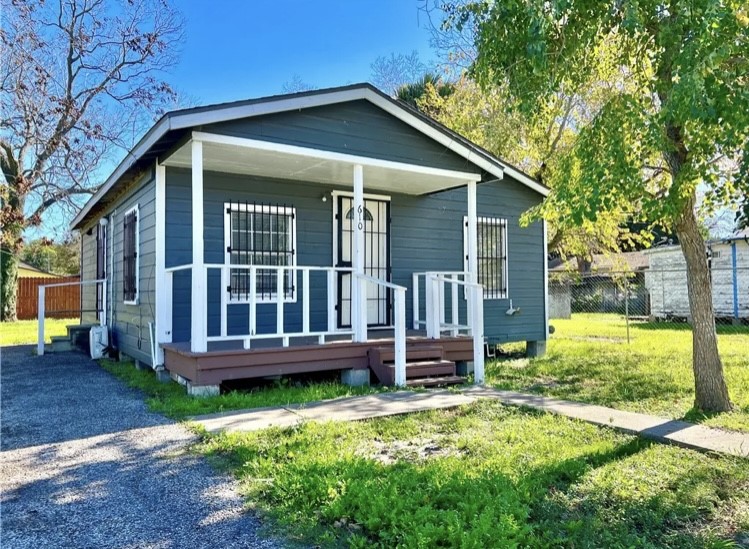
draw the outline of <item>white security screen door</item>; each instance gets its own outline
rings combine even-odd
[[[389,247],[390,201],[364,198],[364,211],[357,214],[353,208],[353,197],[344,195],[336,195],[337,205],[335,218],[336,244],[337,248],[334,252],[337,267],[352,267],[353,231],[356,223],[364,223],[364,247],[365,267],[364,271],[366,275],[386,281],[390,281],[390,258]],[[391,293],[381,286],[367,284],[367,321],[369,326],[391,326]],[[351,274],[338,273],[337,301],[338,327],[351,327]]]

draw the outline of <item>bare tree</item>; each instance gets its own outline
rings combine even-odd
[[[372,82],[375,86],[386,93],[395,96],[401,87],[417,81],[427,72],[427,67],[420,59],[417,51],[413,50],[411,54],[398,54],[392,53],[389,57],[383,56],[377,57],[370,67]]]
[[[295,73],[290,80],[283,83],[282,88],[282,93],[287,94],[310,91],[317,89],[317,87],[303,80],[301,76]]]
[[[0,163],[4,177],[0,182],[0,224],[2,228],[2,257],[0,293],[0,320],[15,320],[16,258],[21,249],[24,230],[41,224],[45,214],[56,208],[64,213],[74,211],[98,188],[100,167],[128,151],[135,137],[158,115],[175,100],[175,93],[163,79],[163,71],[175,63],[183,26],[181,17],[167,0],[64,0],[41,2],[30,0],[0,0],[4,22],[0,37],[2,56],[0,75]]]
[[[426,27],[430,33],[430,43],[442,61],[442,70],[455,78],[460,77],[464,71],[470,68],[477,55],[475,42],[476,32],[476,26],[474,20],[461,17],[461,9],[471,4],[474,0],[419,0],[419,9],[426,19]],[[460,25],[455,24],[459,18]]]

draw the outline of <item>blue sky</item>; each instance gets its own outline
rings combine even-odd
[[[213,0],[174,0],[185,20],[184,38],[178,63],[165,77],[185,99],[183,106],[201,105],[282,93],[284,85],[297,76],[307,84],[321,88],[371,80],[371,63],[378,57],[417,52],[421,61],[426,63],[437,58],[430,49],[426,15],[419,11],[420,0]],[[27,240],[41,236],[59,237],[51,227],[59,227],[62,213],[53,209],[47,212],[43,226],[26,230]],[[117,163],[108,163],[100,168],[103,179],[110,174]]]
[[[319,88],[370,80],[370,64],[379,56],[410,53],[415,49],[423,62],[434,58],[430,48],[425,14],[419,12],[419,0],[257,0],[251,1],[231,0],[210,2],[193,0],[176,3],[186,18],[185,40],[179,65],[172,70],[170,81],[194,102],[200,104],[276,94],[281,92],[283,84],[297,75],[305,82]]]

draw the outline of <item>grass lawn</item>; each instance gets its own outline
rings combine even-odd
[[[37,320],[25,320],[21,321],[0,323],[0,346],[6,346],[37,343],[37,335],[38,325]],[[66,326],[79,323],[79,319],[45,319],[45,340],[48,344],[52,336],[62,336],[67,334]]]
[[[211,397],[195,398],[188,396],[184,387],[174,382],[166,383],[159,383],[151,370],[136,370],[132,363],[100,360],[102,367],[131,386],[137,388],[146,393],[148,406],[153,410],[175,419],[182,419],[188,416],[259,407],[276,406],[373,393],[382,390],[376,387],[349,387],[336,382],[328,381],[296,385],[292,385],[285,381],[245,391],[235,391]]]
[[[749,468],[746,461],[710,456],[645,441],[561,417],[527,412],[485,400],[457,410],[431,412],[353,423],[308,423],[294,428],[205,437],[197,450],[232,470],[243,484],[249,503],[271,518],[281,532],[300,542],[327,546],[374,547],[690,547],[736,547],[749,542]]]
[[[350,423],[305,423],[297,427],[238,434],[203,435],[194,450],[238,477],[250,507],[257,509],[280,535],[305,545],[364,547],[589,547],[593,548],[666,547],[703,548],[749,547],[749,463],[737,458],[717,457],[657,444],[562,417],[503,406],[495,401],[483,400],[462,408]],[[370,391],[345,387],[335,383],[321,383],[300,387],[280,385],[248,393],[234,393],[206,399],[191,399],[178,384],[158,384],[152,372],[136,370],[131,364],[102,361],[103,367],[146,393],[151,408],[177,418],[204,412],[314,400]]]
[[[611,314],[575,314],[571,320],[552,320],[556,331],[548,343],[547,353],[544,357],[530,360],[526,359],[500,360],[487,363],[487,382],[498,387],[527,391],[610,406],[616,408],[702,422],[709,425],[749,432],[749,327],[719,327],[719,344],[730,394],[736,408],[734,412],[705,417],[693,411],[694,392],[691,359],[691,332],[685,324],[636,322],[631,324],[631,343],[626,343],[626,325],[623,317]]]

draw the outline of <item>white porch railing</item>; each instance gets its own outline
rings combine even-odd
[[[394,293],[395,385],[405,386],[406,340],[405,287],[362,274],[353,274],[351,268],[312,266],[286,266],[205,264],[206,276],[210,270],[219,270],[221,274],[220,303],[220,330],[218,335],[207,336],[207,318],[200,323],[201,334],[191,333],[191,349],[195,351],[206,348],[208,342],[228,341],[242,341],[244,348],[249,349],[255,339],[281,339],[283,347],[289,346],[290,338],[317,337],[320,344],[325,344],[327,336],[340,335],[352,335],[356,341],[367,341],[367,331],[366,322],[356,322],[355,315],[366,309],[366,304],[357,312],[352,305],[352,329],[338,329],[337,322],[336,276],[349,273],[360,286],[359,295],[366,296],[367,284],[379,285]],[[325,273],[327,290],[327,330],[312,330],[310,282],[312,273]],[[287,331],[285,325],[285,312],[288,302],[286,283],[290,272],[293,287],[299,288],[299,279],[301,275],[301,330]],[[247,333],[228,334],[228,308],[237,305],[249,306],[249,328]],[[248,299],[239,301],[232,300],[227,289],[230,284],[231,271],[247,270]],[[257,333],[257,309],[260,304],[275,306],[276,323],[275,330],[267,333]],[[259,301],[257,293],[258,273],[273,271],[276,284],[275,292],[268,298]],[[171,317],[173,294],[173,278],[175,272],[193,270],[193,265],[188,264],[165,269],[165,292],[167,307]],[[208,292],[201,294],[205,300],[203,310],[207,310]]]
[[[456,336],[463,332],[468,333],[471,327],[469,323],[470,319],[470,310],[468,313],[465,324],[460,322],[459,281],[469,282],[469,273],[464,271],[448,271],[444,272],[429,272],[413,273],[412,277],[413,291],[412,298],[413,320],[413,330],[426,329],[431,338],[438,327],[440,332],[449,331],[451,335]],[[455,285],[450,283],[450,322],[445,321],[447,317],[446,284],[434,284],[433,276],[438,276],[450,281],[456,281]],[[423,283],[425,298],[424,317],[421,313],[420,290]],[[437,308],[429,308],[434,299],[438,299]],[[440,316],[435,320],[433,312],[438,312]],[[432,293],[436,289],[437,293],[432,297]],[[467,290],[463,295],[467,297]]]
[[[191,334],[193,346],[201,339],[205,342],[230,341],[242,341],[244,348],[250,349],[252,340],[265,339],[281,339],[284,347],[288,346],[290,338],[299,337],[317,337],[319,343],[325,343],[326,337],[332,335],[352,334],[352,329],[337,329],[336,314],[335,277],[340,273],[352,273],[350,268],[306,266],[288,266],[205,264],[201,267],[208,273],[213,270],[220,271],[221,280],[220,299],[220,328],[219,335],[207,336],[207,322],[202,322],[201,327],[202,334]],[[327,330],[311,330],[310,283],[311,273],[326,272],[327,300],[326,310],[327,318]],[[289,300],[284,282],[288,280],[288,273],[291,273],[291,281],[294,288],[299,288],[299,279],[301,275],[302,323],[301,330],[287,331],[284,324],[286,307]],[[247,333],[235,334],[228,334],[228,311],[230,306],[249,306],[249,328]],[[275,331],[264,333],[257,333],[257,313],[258,305],[275,305],[276,327]],[[247,271],[247,299],[232,300],[227,289],[230,285],[232,271]],[[275,292],[269,297],[258,299],[257,288],[258,275],[272,271],[276,282]],[[165,269],[166,275],[165,292],[168,304],[168,311],[172,311],[173,287],[173,273],[193,269],[193,265],[188,264]],[[204,292],[203,297],[207,309],[208,293]]]
[[[413,274],[413,325],[415,330],[426,326],[427,337],[439,339],[444,331],[456,336],[463,332],[473,336],[474,377],[477,384],[484,383],[484,329],[483,306],[483,286],[470,281],[470,273],[459,271],[449,272],[429,272]],[[467,300],[465,322],[461,323],[459,292],[461,285],[465,290]],[[423,321],[420,314],[420,280],[424,278],[425,300],[425,316]],[[450,322],[446,321],[447,313],[446,286],[449,286],[450,300]]]
[[[101,308],[96,310],[97,313],[101,313],[100,323],[102,326],[106,324],[107,298],[106,285],[106,279],[99,279],[95,280],[71,282],[42,285],[38,286],[38,308],[37,312],[38,328],[37,355],[41,356],[44,354],[45,330],[45,320],[46,288],[69,286],[85,286],[102,284],[103,288],[102,293]]]
[[[366,284],[373,284],[378,285],[388,290],[392,290],[394,294],[394,356],[395,378],[394,385],[400,387],[406,385],[406,324],[405,295],[407,290],[405,287],[373,277],[357,273],[356,277],[362,285],[360,291],[360,295],[367,297]],[[364,331],[360,340],[365,342],[366,338],[366,322],[362,322],[362,328]]]

